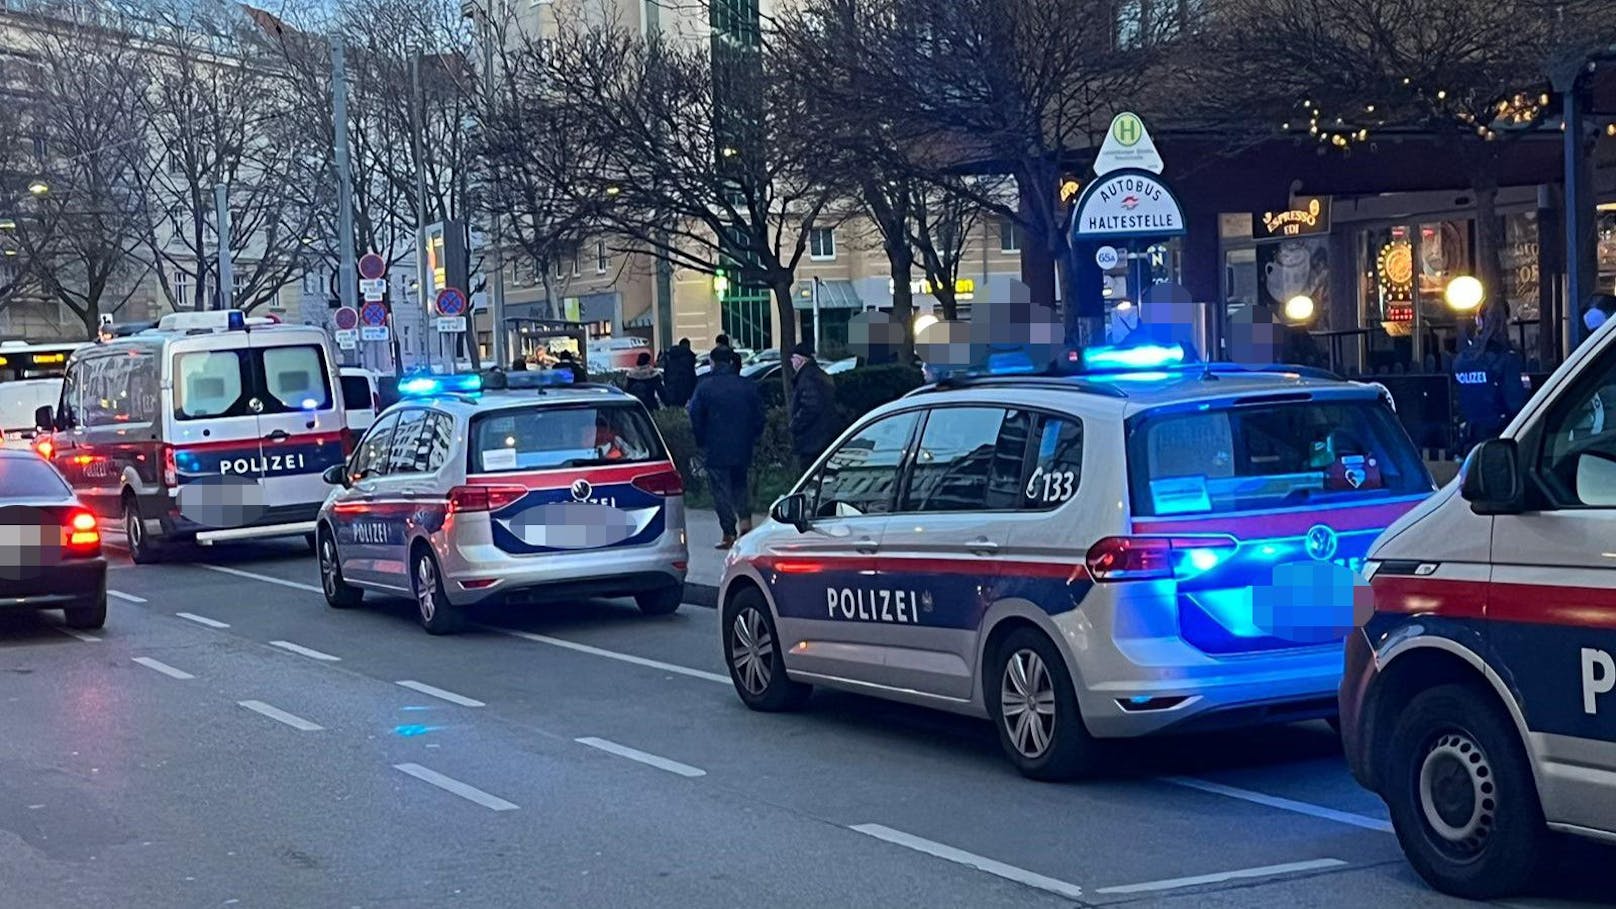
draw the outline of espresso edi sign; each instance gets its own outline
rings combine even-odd
[[[1279,240],[1292,237],[1326,234],[1330,232],[1330,197],[1297,197],[1287,210],[1262,212],[1254,224],[1254,238],[1259,241],[1268,240]]]

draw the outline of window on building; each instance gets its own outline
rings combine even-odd
[[[1020,253],[1023,243],[1023,232],[1020,226],[1013,221],[1005,219],[999,222],[999,243],[1001,252],[1008,253]]]
[[[833,260],[836,256],[835,238],[833,229],[827,228],[815,228],[810,231],[809,240],[809,246],[810,258],[814,260]]]
[[[578,247],[574,247],[571,251],[571,274],[574,278],[581,276],[581,251]]]
[[[560,279],[565,277],[565,269],[566,257],[564,251],[558,251],[555,258],[554,269],[554,277]]]
[[[603,274],[607,272],[610,262],[607,246],[604,241],[597,241],[595,246],[596,262],[595,270],[597,274]]]
[[[1140,47],[1143,42],[1145,27],[1145,13],[1144,0],[1122,0],[1115,8],[1116,21],[1115,26],[1115,40],[1117,49],[1130,49]]]
[[[188,274],[176,271],[171,279],[175,307],[181,309],[188,308],[193,304],[190,295],[190,283]]]

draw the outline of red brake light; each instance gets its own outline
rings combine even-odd
[[[527,494],[527,488],[522,486],[492,486],[467,485],[453,487],[449,493],[449,509],[450,513],[497,511],[512,504]]]
[[[162,446],[163,464],[163,484],[169,487],[178,486],[177,469],[175,452],[172,446],[166,444]]]
[[[77,509],[70,514],[64,528],[67,538],[67,548],[74,553],[89,555],[99,552],[101,544],[97,521],[92,513],[83,509]]]
[[[48,460],[53,457],[54,449],[53,442],[48,438],[41,438],[35,443],[34,448],[40,456]]]
[[[675,469],[667,469],[658,472],[641,475],[634,478],[631,482],[634,487],[649,494],[664,497],[683,495],[684,489],[681,475]]]
[[[1239,546],[1234,538],[1226,536],[1182,537],[1137,537],[1115,536],[1101,539],[1088,550],[1085,561],[1090,575],[1097,582],[1109,582],[1142,580],[1185,579],[1212,569]]]

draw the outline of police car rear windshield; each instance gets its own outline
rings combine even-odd
[[[177,418],[182,420],[263,415],[330,408],[332,395],[323,348],[316,345],[286,345],[265,348],[182,352],[175,357],[174,395]]]
[[[1429,492],[1432,483],[1421,459],[1391,410],[1378,400],[1310,400],[1147,413],[1130,420],[1128,450],[1131,493],[1135,516],[1208,514],[1350,503]]]
[[[667,457],[655,428],[637,401],[621,403],[550,406],[499,410],[475,416],[470,429],[470,473],[490,473],[616,465],[661,460]]]

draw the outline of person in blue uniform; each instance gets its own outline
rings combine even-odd
[[[1453,375],[1456,382],[1459,411],[1463,425],[1461,439],[1466,450],[1487,439],[1496,437],[1524,404],[1526,395],[1522,379],[1523,363],[1521,356],[1508,343],[1505,309],[1488,306],[1477,318],[1477,331],[1453,360]]]

